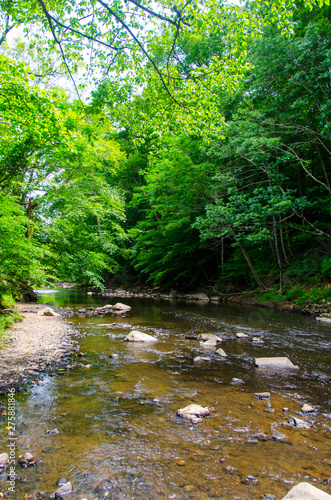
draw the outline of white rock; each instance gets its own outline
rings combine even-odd
[[[214,334],[208,333],[203,333],[198,335],[198,339],[201,341],[215,340],[216,341],[222,342],[222,339]]]
[[[250,337],[246,334],[241,332],[237,332],[239,333],[236,333],[236,337],[239,338],[246,338]]]
[[[152,336],[139,331],[134,330],[130,332],[125,339],[125,341],[134,342],[153,342],[158,341],[158,339]]]
[[[111,307],[113,308],[111,309],[115,310],[126,311],[130,311],[131,309],[131,307],[127,305],[121,303],[117,303]]]
[[[301,411],[304,413],[312,413],[316,411],[315,408],[308,404],[304,404],[301,408]]]
[[[330,323],[331,323],[331,318],[320,316],[315,318],[317,319],[316,320],[321,322]]]
[[[263,392],[261,393],[256,393],[252,396],[256,399],[263,400],[270,400],[270,392]]]
[[[220,348],[216,350],[216,354],[217,354],[222,357],[226,357],[228,356],[223,349]]]
[[[9,461],[9,457],[8,453],[5,452],[0,454],[0,470],[2,467],[2,469],[6,467]]]
[[[198,356],[194,358],[194,362],[209,362],[212,360],[210,359],[211,358]]]
[[[294,427],[303,428],[307,428],[311,427],[312,424],[296,417],[290,417],[288,421],[288,423]]]
[[[189,420],[193,423],[198,423],[202,422],[202,417],[209,416],[210,412],[208,407],[204,407],[200,405],[195,404],[191,404],[184,408],[180,409],[177,411],[177,415],[181,417]]]
[[[243,381],[245,380],[243,380],[239,378],[232,378],[231,383],[233,385],[237,385],[246,383]]]
[[[267,358],[265,357],[263,358],[255,358],[255,363],[258,367],[263,368],[268,368],[289,369],[287,368],[295,369],[299,369],[299,367],[295,365],[286,357],[271,357]]]
[[[72,485],[70,481],[69,481],[55,491],[50,497],[51,498],[62,498],[62,495],[65,495],[72,492]]]
[[[325,492],[306,482],[302,482],[292,488],[281,500],[331,500],[331,495]]]
[[[215,346],[219,343],[218,340],[210,338],[212,339],[208,339],[210,340],[200,342],[200,346],[206,348],[210,348],[217,347]]]
[[[52,308],[48,307],[46,307],[38,311],[37,315],[40,316],[48,316],[61,317],[61,315],[55,312]]]

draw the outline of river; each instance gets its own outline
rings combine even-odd
[[[39,291],[39,302],[74,309],[124,301],[132,310],[124,315],[76,316],[69,318],[82,335],[78,340],[79,349],[87,355],[75,360],[86,365],[45,377],[43,385],[35,385],[30,394],[21,396],[17,404],[18,452],[31,451],[37,459],[38,466],[17,471],[25,482],[17,481],[17,499],[40,498],[43,491],[47,497],[57,489],[56,482],[62,475],[72,482],[74,492],[66,496],[71,500],[82,499],[144,500],[169,499],[260,499],[267,493],[281,499],[293,485],[301,481],[307,481],[330,493],[331,475],[330,464],[330,359],[331,325],[319,323],[308,317],[247,306],[134,298],[106,298],[73,291]],[[287,356],[300,370],[268,371],[255,368],[254,357]],[[200,346],[199,342],[184,337],[201,333],[213,333],[223,337],[222,347],[229,356],[224,358]],[[177,410],[192,403],[213,408],[203,422],[195,425],[176,416]],[[123,341],[133,328],[158,337],[157,343],[139,345]],[[292,415],[315,423],[307,429],[295,428],[287,423]],[[311,404],[318,411],[309,417],[300,415],[303,403]],[[271,401],[254,399],[254,392],[271,392]],[[194,363],[194,356],[210,356],[211,362]],[[251,339],[255,336],[263,337],[264,342],[256,345]],[[236,332],[247,333],[248,339],[236,339]],[[232,385],[233,377],[242,379],[244,384]],[[55,435],[44,433],[55,428],[60,432]],[[109,358],[111,352],[120,355],[117,359]]]

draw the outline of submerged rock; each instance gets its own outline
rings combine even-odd
[[[132,342],[153,342],[158,341],[158,339],[152,336],[139,331],[134,330],[130,332],[125,339],[125,341]]]
[[[299,367],[295,365],[286,357],[264,357],[262,358],[255,358],[255,363],[258,367],[263,368],[269,368],[286,369],[290,368],[291,369],[299,369]]]
[[[331,495],[325,492],[306,482],[302,482],[292,488],[281,500],[331,500]]]
[[[180,409],[177,411],[177,415],[181,417],[189,420],[193,423],[198,423],[202,422],[202,417],[207,417],[210,413],[209,409],[210,408],[195,404],[191,404],[184,408]]]
[[[239,338],[246,338],[250,337],[246,334],[241,332],[237,332],[239,333],[236,333],[236,337]]]

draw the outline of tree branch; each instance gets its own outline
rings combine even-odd
[[[172,94],[169,89],[163,77],[156,64],[146,50],[142,44],[123,20],[106,4],[101,0],[96,1],[101,4],[104,8],[106,8],[109,12],[123,27],[130,35],[134,40],[137,44],[145,56],[150,62],[158,75],[166,91],[172,100],[179,106],[185,109],[187,108],[177,100]],[[39,0],[37,1],[43,1]]]

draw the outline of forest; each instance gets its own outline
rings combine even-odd
[[[0,308],[8,313],[16,300],[30,299],[33,288],[66,281],[101,290],[114,286],[147,286],[163,290],[208,291],[224,296],[245,291],[257,291],[263,300],[291,300],[299,303],[331,301],[331,9],[328,1],[251,1],[240,5],[206,0],[178,1],[175,6],[170,1],[32,0],[4,0],[0,5]],[[0,315],[3,326],[12,320],[12,314]]]

